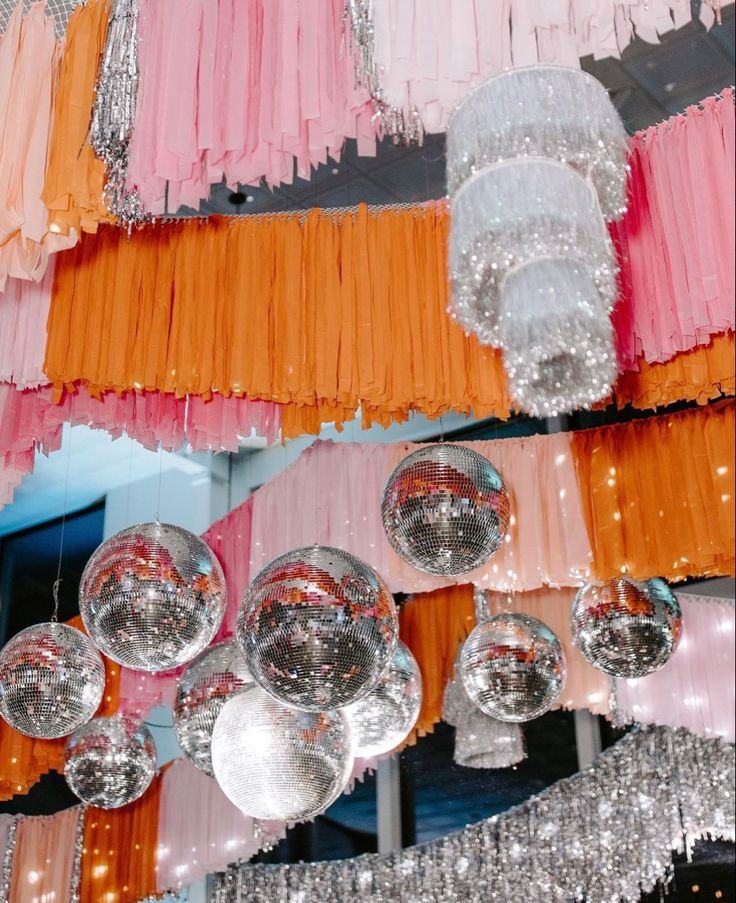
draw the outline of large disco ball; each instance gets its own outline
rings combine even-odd
[[[146,523],[123,530],[100,545],[85,567],[80,587],[80,611],[89,636],[103,652],[120,664],[132,669],[153,672],[169,670],[190,661],[211,642],[223,619],[226,603],[226,588],[221,566],[210,549],[199,537],[177,526],[157,523]]]
[[[679,603],[666,582],[657,578],[642,583],[627,577],[619,577],[602,584],[587,584],[579,590],[573,602],[571,616],[572,637],[583,655],[593,666],[607,674],[621,678],[636,678],[645,676],[659,669],[670,659],[678,644],[682,630],[682,616]]]
[[[468,573],[486,562],[501,546],[509,525],[509,498],[501,475],[485,457],[465,447],[440,442],[413,452],[391,474],[384,490],[382,505],[382,519],[387,538],[397,554],[419,571],[437,575],[454,576]]]
[[[70,788],[83,802],[105,809],[115,809],[131,803],[143,795],[150,785],[156,770],[156,749],[150,732],[139,720],[123,715],[93,719],[68,739],[64,756],[64,775]]]
[[[320,711],[342,707],[355,701],[373,688],[391,660],[398,637],[398,621],[393,598],[382,580],[369,566],[342,550],[319,546],[294,550],[273,561],[259,572],[245,594],[237,619],[237,637],[255,681],[281,702],[308,711]]]
[[[217,716],[226,702],[234,695],[252,686],[253,682],[240,648],[233,642],[223,642],[208,648],[189,664],[178,680],[177,693],[173,709],[173,727],[180,747],[194,765],[212,777],[211,738]]]
[[[559,640],[547,625],[532,616],[510,612],[497,615],[478,624],[464,644],[460,658],[460,672],[463,684],[470,699],[485,713],[501,721],[522,722],[538,717],[550,709],[558,699],[564,686],[566,677],[566,660]]]
[[[399,642],[389,666],[373,689],[365,697],[343,709],[350,725],[353,742],[353,750],[356,757],[366,758],[381,755],[392,750],[406,738],[416,723],[422,703],[422,679],[418,664],[411,652],[403,643]]]
[[[47,622],[26,628],[11,639],[0,652],[0,714],[11,727],[28,736],[41,739],[53,739],[68,735],[91,719],[102,700],[105,684],[105,669],[101,658],[92,642],[80,631],[66,624]]]
[[[306,712],[284,706],[260,688],[254,686],[226,702],[217,719],[212,738],[212,760],[216,779],[227,797],[244,813],[254,818],[292,822],[310,818],[326,810],[343,791],[352,770],[353,758],[349,725],[342,711]]]

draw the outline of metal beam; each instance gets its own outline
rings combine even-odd
[[[378,853],[386,853],[402,848],[401,796],[400,779],[400,757],[396,755],[378,763],[376,779],[377,797],[377,819]]]

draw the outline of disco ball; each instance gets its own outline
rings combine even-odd
[[[103,652],[118,663],[132,669],[153,672],[169,670],[188,662],[211,642],[222,621],[226,603],[226,589],[222,570],[213,553],[199,537],[177,526],[149,522],[123,530],[100,545],[85,567],[80,587],[80,611],[89,636]]]
[[[233,642],[218,643],[207,649],[189,664],[178,680],[177,694],[173,709],[173,727],[180,747],[193,764],[214,778],[210,751],[212,733],[217,716],[225,703],[234,695],[253,685],[253,680],[249,673],[241,649]]]
[[[212,739],[212,759],[215,776],[224,793],[242,812],[254,818],[292,822],[310,818],[326,810],[343,791],[352,770],[353,758],[349,724],[341,711],[321,712],[305,712],[284,706],[259,687],[254,686],[225,703],[216,721]]]
[[[501,721],[512,722],[524,722],[540,716],[551,708],[560,696],[566,680],[566,661],[560,642],[548,626],[534,617],[518,613],[502,613],[478,624],[464,644],[460,658],[460,671],[463,684],[469,697],[485,713]]]
[[[343,707],[365,695],[373,688],[391,660],[398,637],[398,622],[393,598],[382,580],[369,566],[342,550],[319,546],[294,550],[275,560],[260,571],[245,594],[237,619],[237,637],[255,681],[280,702],[308,711],[320,711]]]
[[[407,737],[417,721],[422,701],[422,679],[418,664],[410,651],[403,643],[399,642],[389,666],[376,685],[369,693],[357,702],[345,707],[344,712],[350,725],[353,742],[353,750],[356,757],[366,758],[381,755],[392,750]]]
[[[92,718],[102,699],[105,685],[105,671],[102,659],[91,641],[80,631],[65,624],[49,622],[28,627],[13,637],[0,652],[0,714],[12,728],[28,736],[41,739],[54,739],[70,734]]]
[[[128,716],[117,715],[94,719],[71,736],[67,742],[64,757],[64,775],[70,788],[83,802],[105,809],[119,808],[136,800],[148,789],[156,770],[156,752],[152,735],[142,722]]]
[[[627,577],[619,577],[602,584],[587,584],[578,591],[572,605],[571,622],[573,640],[589,663],[605,673],[620,678],[636,678],[645,676],[661,668],[670,658],[678,644],[682,630],[682,615],[678,601],[667,584],[661,579],[639,582]]]
[[[437,575],[454,576],[465,574],[485,563],[501,546],[509,525],[509,498],[502,477],[487,459],[466,447],[443,443],[428,446],[410,454],[391,474],[384,490],[381,512],[386,536],[397,554],[419,571]]]

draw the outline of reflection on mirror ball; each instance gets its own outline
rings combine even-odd
[[[666,582],[657,578],[642,583],[627,577],[618,577],[601,584],[587,584],[578,591],[572,605],[571,624],[573,640],[587,660],[596,668],[615,677],[631,679],[645,676],[661,668],[670,658],[676,649],[682,632],[682,616],[679,603]]]
[[[376,685],[365,697],[343,709],[350,725],[353,741],[353,750],[356,757],[367,758],[388,753],[406,739],[416,723],[422,703],[422,679],[418,664],[411,652],[403,643],[399,641],[387,671],[383,674]]]
[[[216,779],[226,796],[247,816],[267,820],[300,821],[317,815],[330,806],[343,791],[352,770],[353,758],[349,726],[344,715],[339,711],[317,713],[300,711],[283,705],[256,686],[228,700],[218,716],[212,736],[212,759]]]
[[[126,805],[141,797],[150,785],[156,770],[156,752],[153,738],[144,724],[130,716],[116,715],[94,719],[71,736],[67,742],[64,758],[64,773],[68,786],[82,801],[104,809],[115,809]]]
[[[486,562],[500,547],[508,530],[510,515],[509,498],[502,476],[485,457],[466,447],[443,443],[437,443],[415,451],[401,462],[388,479],[382,501],[382,519],[388,541],[399,556],[419,571],[439,575],[454,576],[468,573]]]
[[[383,581],[369,566],[342,550],[319,546],[293,550],[278,558],[260,571],[245,594],[237,619],[237,638],[255,681],[274,697],[284,703],[308,711],[321,711],[342,707],[365,695],[373,688],[390,661],[398,638],[398,622],[393,598]]]
[[[497,615],[478,624],[464,644],[460,658],[460,671],[463,684],[471,700],[485,713],[501,721],[524,722],[540,716],[553,706],[561,694],[566,678],[566,662],[560,642],[547,625],[532,616],[510,612]]]
[[[147,523],[125,529],[101,544],[91,557],[84,570],[80,587],[80,612],[91,639],[109,657],[128,668],[152,672],[169,670],[190,661],[212,641],[223,619],[226,602],[226,587],[221,567],[211,550],[199,537],[177,526],[157,523]]]
[[[211,738],[217,716],[229,698],[253,685],[253,681],[248,670],[242,652],[235,642],[223,642],[208,648],[189,664],[178,680],[176,700],[173,709],[173,726],[179,746],[192,763],[210,776],[214,777],[211,759]]]
[[[91,719],[101,703],[105,685],[105,669],[99,653],[88,637],[74,627],[56,622],[47,622],[28,627],[13,637],[0,652],[0,714],[12,728],[28,736],[40,739],[53,739],[68,735]]]

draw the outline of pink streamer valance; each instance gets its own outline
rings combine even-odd
[[[735,247],[736,241],[736,128],[733,91],[727,88],[719,99],[711,97],[659,126],[637,133],[631,142],[628,214],[611,228],[621,261],[621,294],[613,316],[619,361],[624,370],[638,369],[638,359],[643,356],[650,363],[663,362],[698,345],[708,344],[713,336],[734,330],[736,299]]]
[[[304,452],[298,460],[258,490],[253,501],[250,567],[252,575],[283,552],[316,542],[348,550],[375,568],[393,592],[425,592],[454,583],[474,583],[486,589],[525,591],[548,585],[576,585],[588,573],[592,557],[568,434],[559,434],[465,443],[489,459],[503,475],[511,496],[512,521],[503,548],[484,566],[457,580],[420,573],[398,557],[387,541],[381,520],[380,505],[384,484],[392,471],[408,454],[421,447],[410,443],[352,445],[319,441]]]
[[[53,256],[40,283],[18,279],[10,279],[6,282],[5,291],[0,293],[0,382],[14,383],[17,388],[34,388],[48,383],[43,368],[47,321],[51,297],[53,274]]]
[[[735,651],[736,625],[734,601],[682,593],[678,595],[683,614],[683,634],[678,648],[670,661],[659,671],[642,679],[617,681],[617,705],[626,720],[642,723],[684,727],[706,737],[720,736],[733,743],[736,738],[736,661]]]
[[[692,18],[691,0],[613,0],[603,3],[592,0],[514,0],[372,0],[375,66],[380,93],[385,102],[409,115],[416,110],[427,132],[444,132],[452,109],[474,85],[506,69],[540,63],[579,66],[580,57],[619,57],[635,36],[652,43],[659,43],[659,36],[688,23]],[[710,4],[703,2],[699,18],[708,28],[716,17]]]
[[[92,397],[82,386],[76,393],[66,393],[59,404],[53,403],[51,386],[20,391],[11,383],[0,384],[0,507],[12,500],[13,490],[32,469],[36,451],[50,452],[60,448],[62,425],[67,422],[107,430],[115,439],[124,433],[151,450],[160,444],[164,449],[175,451],[188,444],[193,451],[237,451],[242,439],[254,433],[272,443],[278,437],[280,426],[280,407],[275,403],[215,395],[207,401],[201,398],[176,398],[172,393],[127,393],[119,396],[108,392],[100,398]]]
[[[367,91],[357,85],[343,21],[344,0],[309,3],[302,0],[192,0],[183,5],[141,0],[139,20],[140,89],[129,163],[129,183],[137,188],[148,210],[158,213],[176,210],[182,203],[196,209],[209,195],[209,186],[223,178],[234,189],[240,184],[292,182],[295,174],[308,179],[314,166],[339,157],[346,137],[358,138],[360,154],[374,152],[372,109]]]

